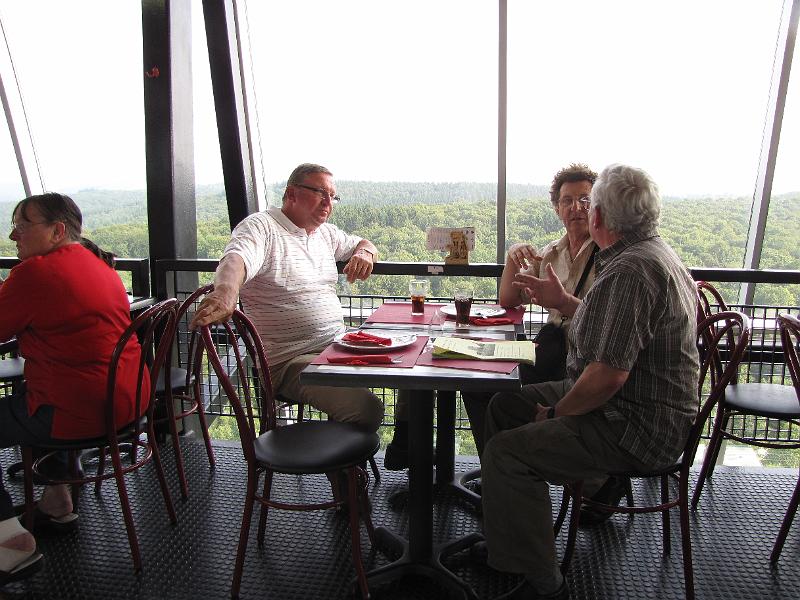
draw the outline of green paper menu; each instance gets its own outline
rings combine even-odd
[[[535,347],[532,341],[482,341],[453,337],[437,337],[433,344],[432,354],[434,358],[466,359],[479,360],[513,361],[530,364],[535,364]]]

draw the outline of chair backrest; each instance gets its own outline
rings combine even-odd
[[[151,416],[155,400],[155,384],[149,385],[148,408],[142,412],[144,378],[148,376],[151,382],[155,382],[164,365],[170,350],[177,318],[177,300],[173,298],[158,303],[146,309],[135,318],[122,334],[112,353],[108,374],[106,396],[106,412],[105,419],[107,436],[116,441],[116,407],[115,398],[118,388],[116,379],[121,358],[131,338],[137,337],[141,348],[140,359],[137,368],[137,381],[135,399],[135,415],[140,416],[144,414]],[[141,426],[137,417],[134,421],[138,433]]]
[[[255,460],[253,442],[261,434],[276,427],[275,400],[266,357],[262,341],[254,325],[238,308],[227,323],[212,330],[209,326],[200,327],[202,347],[228,399],[236,419],[246,460],[252,464]],[[222,358],[216,346],[223,346],[227,352]],[[254,422],[259,416],[259,426]]]
[[[723,395],[728,384],[735,381],[739,366],[750,339],[750,320],[747,315],[736,311],[725,311],[711,314],[698,324],[697,341],[700,360],[700,370],[698,384],[699,411],[690,431],[683,455],[683,468],[688,469],[692,465],[699,442],[709,416]],[[727,361],[721,358],[721,346],[726,355]],[[705,393],[709,394],[704,400]],[[733,340],[732,347],[729,340]]]
[[[800,346],[800,319],[790,314],[779,314],[778,318],[778,322],[781,334],[782,347],[784,355],[784,360],[790,373],[791,378],[800,403],[800,362],[798,358],[798,354]]]
[[[177,318],[175,332],[173,339],[177,353],[177,364],[182,367],[184,364],[180,356],[180,341],[178,338],[182,331],[186,333],[186,329],[182,329],[183,322],[190,309],[196,304],[199,299],[211,292],[214,288],[213,284],[208,284],[198,288],[187,297],[179,306],[177,310]],[[200,350],[199,337],[199,332],[195,330],[189,332],[189,337],[186,367],[186,379],[185,384],[187,388],[191,385],[193,374],[199,374],[193,367],[196,365]],[[167,371],[166,375],[169,375],[170,362],[166,364]],[[165,381],[170,381],[169,376]],[[188,330],[188,322],[186,326]]]
[[[706,317],[718,312],[728,311],[728,307],[718,290],[710,283],[701,280],[696,282],[698,294],[698,324]],[[715,305],[719,308],[715,312],[712,307]]]

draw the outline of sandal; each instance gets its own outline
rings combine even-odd
[[[73,512],[57,517],[49,515],[37,507],[34,510],[33,528],[35,534],[45,531],[49,531],[59,534],[64,534],[69,533],[77,529],[79,515]]]
[[[33,554],[10,571],[0,571],[0,588],[8,583],[25,579],[31,576],[41,569],[43,562],[43,556],[37,549]]]

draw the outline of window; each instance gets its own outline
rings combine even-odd
[[[605,166],[618,161],[646,169],[657,183],[665,200],[661,232],[690,266],[737,267],[742,265],[749,211],[755,184],[781,1],[728,3],[723,1],[654,3],[637,1],[546,3],[510,0],[508,8],[509,71],[508,112],[508,182],[548,185],[556,171],[572,162],[586,162],[598,172]],[[546,189],[517,191],[510,185],[508,243],[531,240],[539,246],[561,235],[546,199]],[[534,216],[527,219],[513,215],[527,212]]]

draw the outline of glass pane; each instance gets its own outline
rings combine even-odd
[[[742,265],[749,210],[756,177],[781,1],[777,0],[728,3],[723,0],[658,3],[636,1],[545,3],[509,0],[509,33],[508,182],[541,185],[538,189],[517,191],[509,185],[509,225],[508,244],[528,240],[540,245],[560,235],[563,229],[552,230],[554,215],[546,199],[546,188],[556,171],[572,162],[585,162],[598,171],[610,163],[623,162],[646,169],[658,183],[665,200],[661,232],[690,266],[737,267]]]
[[[3,22],[14,61],[46,190],[70,194],[81,208],[88,235],[101,245],[122,256],[147,256],[143,90],[141,18],[141,2],[136,0],[64,2],[56,0],[28,0],[27,2],[2,2]]]
[[[783,119],[774,180],[760,264],[760,268],[800,270],[800,229],[797,224],[800,211],[800,173],[796,167],[800,158],[800,44],[795,44],[792,67]],[[755,291],[754,301],[759,304],[766,304],[780,307],[791,306],[800,306],[800,285],[776,285],[758,284]]]
[[[254,145],[261,147],[269,202],[278,206],[286,179],[293,168],[304,161],[326,165],[335,174],[342,201],[331,221],[376,243],[384,260],[409,261],[441,261],[443,254],[425,250],[425,228],[475,225],[478,229],[478,248],[471,256],[472,262],[495,262],[497,139],[497,3],[478,0],[414,1],[388,4],[363,0],[345,3],[306,0],[294,2],[249,2],[239,20],[249,27],[255,95],[249,99],[251,114],[259,115]],[[381,282],[382,289],[407,296],[407,281],[394,277]],[[359,293],[376,286],[379,278],[352,286]]]
[[[17,161],[4,114],[0,113],[0,256],[7,257],[16,257],[15,243],[8,238],[12,211],[17,202],[25,196]],[[5,276],[5,272],[0,275]]]

